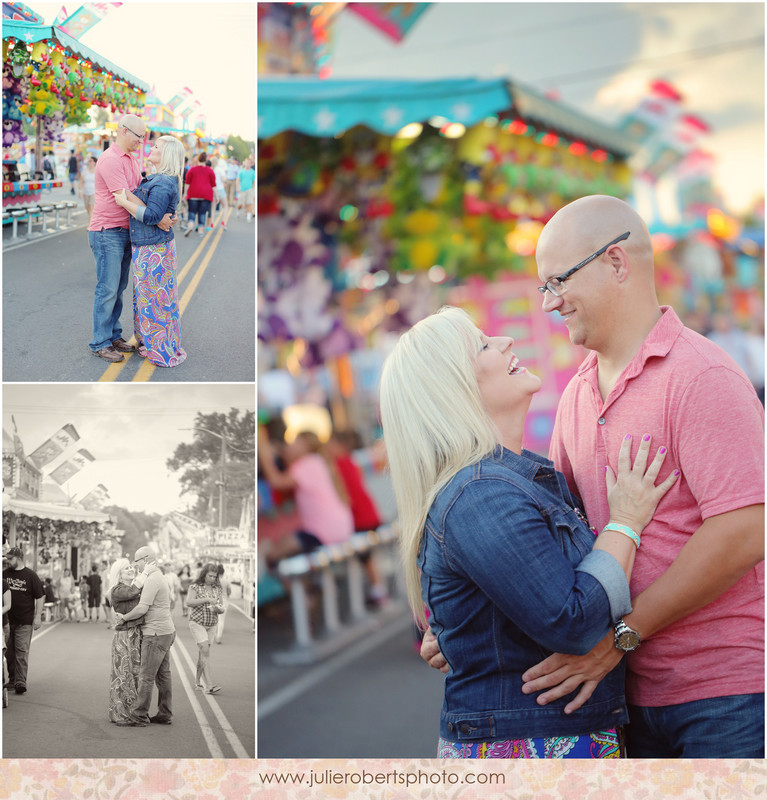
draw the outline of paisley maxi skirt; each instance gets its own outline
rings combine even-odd
[[[140,356],[145,357],[154,365],[162,367],[173,367],[183,362],[187,355],[180,345],[180,318],[176,269],[176,249],[175,238],[166,242],[132,247],[134,299],[134,329]]]
[[[114,636],[112,644],[112,658],[109,699],[109,718],[112,723],[123,724],[130,722],[131,713],[137,702],[137,688],[140,668],[141,646],[141,636],[140,627],[136,626],[121,630],[116,630]]]

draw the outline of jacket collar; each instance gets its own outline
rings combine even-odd
[[[553,462],[546,458],[523,448],[521,455],[516,453],[498,444],[492,456],[493,459],[499,462],[528,480],[532,480],[536,475],[543,470],[553,470]]]

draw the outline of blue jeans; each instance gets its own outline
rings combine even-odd
[[[10,624],[10,634],[6,644],[6,655],[8,671],[8,684],[13,685],[20,684],[26,686],[30,650],[33,631],[33,625]]]
[[[197,218],[199,225],[204,227],[206,217],[210,210],[211,205],[211,201],[198,198],[188,198],[188,206],[189,222],[192,223]]]
[[[144,635],[142,639],[140,668],[137,691],[137,700],[132,712],[132,717],[147,723],[152,696],[153,685],[157,685],[158,695],[158,709],[157,716],[164,719],[170,719],[172,715],[172,695],[170,661],[170,649],[175,639],[176,632],[163,635]]]
[[[627,751],[628,758],[764,758],[764,694],[746,694],[707,699],[660,707],[641,707],[629,705],[630,723],[626,729]]]
[[[93,338],[89,346],[94,352],[110,346],[114,341],[122,336],[122,327],[120,321],[123,306],[122,295],[128,284],[131,273],[131,247],[129,230],[120,228],[88,232],[89,243],[96,261],[97,286],[95,291],[93,313]]]

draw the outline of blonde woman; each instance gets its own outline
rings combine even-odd
[[[141,653],[141,627],[144,617],[129,621],[117,620],[112,645],[109,703],[109,720],[119,726],[133,726],[131,712],[137,701],[137,690]],[[139,602],[142,586],[148,575],[157,570],[156,563],[147,563],[143,571],[137,575],[133,566],[127,558],[120,558],[115,561],[110,570],[108,595],[112,606],[117,613],[125,614],[134,608]]]
[[[444,758],[613,758],[622,756],[620,729],[627,721],[622,664],[608,674],[576,713],[564,713],[569,696],[539,707],[534,695],[522,693],[522,673],[552,652],[586,653],[631,609],[628,580],[642,531],[677,474],[654,486],[666,452],[662,447],[648,468],[650,437],[641,435],[632,469],[630,434],[615,455],[619,474],[606,473],[610,522],[599,536],[588,527],[578,501],[549,460],[522,448],[525,418],[533,395],[540,389],[541,379],[526,370],[514,353],[512,338],[485,336],[462,309],[446,308],[419,323],[401,337],[385,364],[381,379],[381,418],[401,528],[401,544],[411,607],[424,628],[427,608],[430,626],[449,665],[444,685],[438,756]]]
[[[146,357],[154,366],[173,367],[183,362],[187,355],[180,345],[180,332],[175,240],[172,228],[167,232],[156,226],[166,213],[174,214],[180,198],[184,160],[184,146],[173,136],[161,136],[156,141],[146,160],[155,167],[156,172],[142,180],[134,193],[127,193],[125,189],[115,193],[115,201],[129,212],[133,270],[134,296],[134,327],[139,356]]]

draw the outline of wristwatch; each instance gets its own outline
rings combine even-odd
[[[641,642],[641,638],[638,632],[629,627],[622,619],[619,619],[614,627],[615,634],[614,642],[616,648],[624,652],[628,652],[636,650],[639,646]]]

